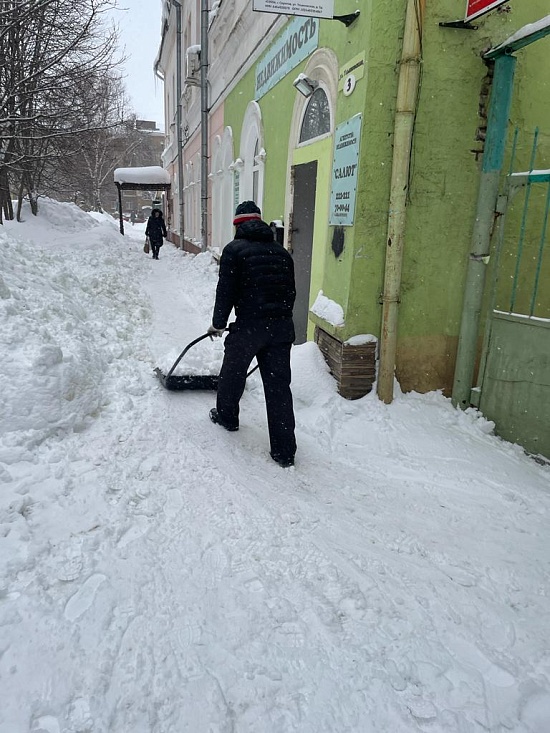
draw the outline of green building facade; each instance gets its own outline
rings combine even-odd
[[[225,94],[222,107],[217,107],[218,131],[232,143],[232,205],[245,198],[256,198],[266,221],[278,224],[282,242],[294,253],[298,294],[295,316],[299,341],[317,340],[345,396],[357,397],[373,388],[375,355],[372,334],[383,350],[387,334],[383,311],[388,252],[394,243],[387,236],[392,203],[397,195],[395,168],[400,162],[407,175],[403,180],[403,255],[397,300],[395,375],[404,391],[440,390],[450,396],[453,383],[490,106],[499,92],[493,88],[494,60],[483,59],[484,54],[528,24],[543,24],[548,1],[510,2],[474,20],[475,29],[445,25],[460,18],[464,3],[453,0],[393,0],[385,2],[367,0],[345,8],[346,13],[360,12],[349,26],[336,20],[292,16],[264,41]],[[502,175],[503,189],[510,164],[515,172],[550,168],[550,38],[545,37],[518,52]],[[509,369],[486,354],[489,308],[499,307],[495,294],[506,288],[506,267],[512,271],[516,234],[505,233],[499,280],[491,252],[483,253],[485,288],[479,323],[474,385],[486,362],[499,364],[499,374]],[[538,424],[550,423],[550,372],[544,357],[533,367],[537,384]],[[538,317],[550,318],[550,251],[538,266]],[[412,103],[399,109],[398,85],[415,74],[418,81]],[[529,219],[544,218],[545,194],[536,195]],[[412,29],[405,22],[413,7],[417,50],[406,55]],[[404,149],[395,124],[410,125],[410,148]],[[507,407],[494,394],[484,402],[499,404],[499,422],[503,412],[521,412],[521,406]],[[529,431],[535,423],[526,416],[519,441],[533,446]],[[507,218],[521,224],[522,210],[516,203]],[[305,76],[309,97],[297,90]],[[214,194],[211,207],[214,221],[219,208]],[[502,434],[514,440],[514,430],[502,426]],[[534,274],[528,271],[523,280],[531,281]],[[499,216],[495,202],[495,233]],[[537,137],[536,155],[531,143]],[[540,451],[550,453],[550,444]]]

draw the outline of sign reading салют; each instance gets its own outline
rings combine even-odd
[[[466,16],[465,19],[467,21],[471,20],[507,2],[509,0],[467,0]]]
[[[295,17],[285,28],[281,35],[268,49],[256,65],[255,82],[255,100],[259,99],[266,93],[295,67],[317,48],[319,35],[319,21],[311,17],[305,18]]]
[[[332,19],[334,12],[334,0],[253,0],[253,11],[310,17],[328,18]]]
[[[352,226],[354,222],[354,218],[357,184],[359,156],[359,149],[362,115],[358,114],[338,126],[335,132],[334,155],[333,159],[329,221],[329,225]]]

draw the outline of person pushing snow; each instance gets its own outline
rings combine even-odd
[[[296,449],[295,424],[291,387],[290,352],[295,335],[292,313],[296,295],[293,260],[289,252],[274,240],[272,229],[261,219],[261,211],[253,201],[245,201],[237,207],[233,223],[236,228],[235,239],[225,246],[221,255],[218,281],[212,323],[207,332],[212,336],[223,336],[231,311],[235,309],[236,320],[229,325],[229,332],[224,343],[224,358],[219,377],[216,408],[210,409],[210,419],[227,430],[236,431],[239,427],[239,403],[244,391],[248,367],[256,356],[264,388],[270,443],[270,455],[275,462],[284,467],[293,466]]]

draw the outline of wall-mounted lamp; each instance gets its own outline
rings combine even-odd
[[[301,72],[298,77],[293,81],[293,86],[306,98],[312,95],[319,85],[318,81],[310,78]]]

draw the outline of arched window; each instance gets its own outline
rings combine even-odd
[[[250,102],[245,113],[241,134],[240,157],[244,163],[244,167],[240,176],[239,186],[240,190],[240,200],[253,199],[261,209],[262,208],[266,151],[263,147],[263,133],[260,108],[257,102]]]
[[[231,127],[226,127],[222,137],[216,136],[214,143],[211,172],[209,176],[212,188],[212,233],[211,242],[213,247],[220,250],[233,238],[233,228],[232,224],[234,211],[233,200],[233,140]]]
[[[193,167],[192,163],[187,163],[185,167],[185,172],[184,179],[185,183],[184,188],[184,215],[185,219],[184,223],[185,229],[185,236],[188,240],[191,238],[193,229],[192,214],[193,213],[192,200],[193,171]]]
[[[194,170],[193,199],[193,226],[192,235],[195,243],[199,243],[202,242],[202,233],[201,228],[202,224],[201,207],[201,158],[200,153],[197,153],[194,160],[193,166]]]
[[[257,139],[255,144],[253,157],[252,174],[252,200],[258,202],[259,188],[259,178],[260,166],[258,158],[259,150],[259,140]]]
[[[211,184],[211,211],[212,215],[211,224],[211,242],[213,247],[218,248],[222,247],[221,238],[221,232],[220,232],[222,217],[222,173],[223,175],[222,165],[221,137],[217,135],[214,142],[214,151],[212,157],[211,170],[209,177]]]
[[[231,127],[226,127],[223,135],[221,152],[222,162],[222,195],[221,222],[220,226],[222,247],[233,238],[233,225],[232,225],[234,210],[233,197],[234,183],[232,162],[233,160],[233,139]]]
[[[326,92],[319,86],[311,96],[308,102],[303,119],[300,133],[299,142],[303,143],[331,132],[330,107]]]

